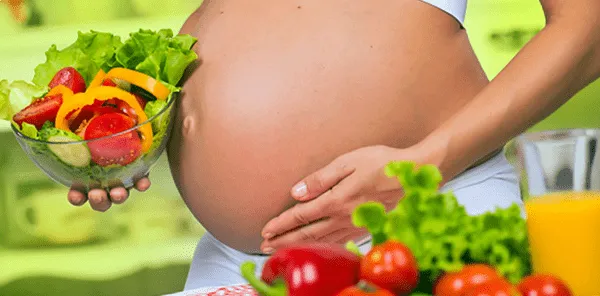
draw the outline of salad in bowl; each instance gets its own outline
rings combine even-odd
[[[179,86],[187,67],[198,58],[192,47],[197,40],[189,35],[174,35],[170,29],[155,31],[142,29],[133,33],[124,41],[118,36],[108,33],[92,31],[87,33],[79,32],[77,40],[69,46],[59,51],[54,44],[46,53],[46,61],[35,68],[33,81],[0,81],[0,119],[11,121],[14,134],[20,145],[32,161],[52,179],[66,186],[72,186],[85,190],[118,186],[132,187],[136,181],[145,176],[164,151],[170,134],[175,109],[174,104],[181,90]]]

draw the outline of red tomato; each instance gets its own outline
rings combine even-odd
[[[520,296],[519,292],[518,292],[514,286],[504,279],[497,279],[492,281],[479,285],[477,285],[462,295],[464,296]]]
[[[553,276],[539,274],[541,275],[532,275],[525,278],[521,281],[517,287],[520,293],[524,296],[572,296],[573,294],[565,283],[561,280]]]
[[[408,247],[401,243],[391,240],[375,246],[361,259],[361,278],[373,284],[396,294],[405,294],[410,292],[416,288],[419,280],[419,272],[416,259]]]
[[[106,166],[115,164],[120,165],[126,165],[134,161],[140,156],[142,147],[140,138],[136,130],[120,135],[89,142],[88,145],[94,162],[101,166]],[[89,123],[85,129],[85,140],[95,139],[111,135],[124,131],[134,126],[133,120],[128,116],[118,113],[103,114],[93,118]]]
[[[437,296],[459,296],[476,286],[501,278],[495,269],[485,264],[470,264],[464,266],[463,269],[457,272],[450,272],[443,275],[435,284],[434,293]]]
[[[115,83],[110,79],[105,79],[107,80],[103,80],[102,85],[105,86],[117,87],[117,84]]]
[[[336,296],[395,296],[392,292],[385,290],[381,289],[377,290],[369,291],[362,289],[359,287],[353,286],[345,289],[338,293]]]
[[[43,125],[47,121],[55,122],[56,116],[61,106],[63,101],[62,94],[56,94],[58,95],[49,96],[35,101],[31,104],[13,116],[13,120],[20,126],[25,122],[34,125],[39,130]]]
[[[59,85],[63,85],[70,89],[75,93],[85,92],[86,88],[85,81],[82,76],[77,70],[72,67],[66,67],[57,72],[49,84],[49,88],[53,88]]]

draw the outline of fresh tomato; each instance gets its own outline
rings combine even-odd
[[[49,96],[35,101],[31,104],[13,116],[13,120],[20,126],[25,122],[34,125],[39,130],[47,120],[48,121],[54,122],[59,109],[63,101],[62,94],[56,94],[58,95]]]
[[[348,287],[340,292],[335,296],[395,296],[393,293],[387,290],[376,287],[373,285],[365,283],[361,281],[358,285]]]
[[[361,278],[382,288],[390,291],[396,294],[405,294],[410,292],[416,288],[419,280],[419,272],[416,259],[408,247],[397,241],[390,240],[386,242],[375,246],[361,259]]]
[[[76,69],[72,67],[66,67],[57,72],[49,84],[49,88],[53,88],[59,85],[63,85],[70,89],[75,93],[85,92],[86,88],[86,84],[84,79],[80,73]]]
[[[116,136],[114,134],[122,132],[133,127],[134,125],[133,119],[123,114],[117,113],[108,113],[93,118],[89,123],[85,129],[85,140],[97,139],[103,137],[113,135],[104,139],[95,140],[88,143],[93,161],[101,166],[106,166],[115,164],[120,165],[126,165],[134,161],[140,156],[142,148],[141,140],[136,130]]]
[[[450,272],[443,275],[435,284],[434,293],[437,296],[458,296],[463,295],[464,292],[476,286],[501,278],[495,269],[485,264],[470,264],[464,266],[459,272]]]
[[[517,290],[514,286],[504,279],[498,279],[478,285],[461,295],[466,296],[521,296]]]
[[[561,280],[551,275],[546,275],[541,274],[537,275],[533,275],[526,277],[519,283],[517,287],[520,293],[524,296],[569,296],[573,295],[573,294],[565,283]]]

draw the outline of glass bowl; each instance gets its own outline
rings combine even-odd
[[[147,175],[152,167],[157,161],[165,149],[172,129],[175,108],[174,103],[178,97],[175,93],[161,111],[147,120],[127,130],[107,136],[90,140],[63,142],[51,142],[34,139],[23,135],[13,124],[12,129],[19,144],[31,160],[49,177],[55,181],[68,187],[73,187],[84,192],[96,188],[107,189],[122,186],[126,188],[132,188],[137,181]],[[117,150],[125,137],[147,125],[152,126],[153,142],[147,152],[142,152],[131,162],[125,165],[114,164],[107,166],[102,166],[94,162],[90,155],[90,147],[101,147],[103,154],[119,155]],[[92,159],[88,162],[78,160],[80,159]],[[62,160],[67,158],[73,160],[68,162]],[[98,148],[94,148],[96,152]]]

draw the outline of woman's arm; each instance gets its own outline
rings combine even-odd
[[[546,16],[546,26],[515,57],[470,103],[417,145],[429,156],[425,159],[433,159],[434,164],[440,167],[446,181],[452,178],[476,161],[551,114],[578,92],[600,76],[600,0],[540,0]]]

